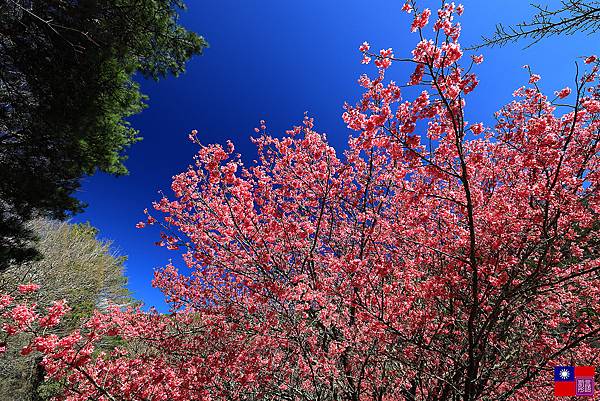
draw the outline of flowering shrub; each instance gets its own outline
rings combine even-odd
[[[7,341],[10,337],[23,333],[33,334],[35,339],[34,342],[45,342],[44,333],[44,328],[52,328],[59,324],[61,318],[70,310],[65,301],[55,301],[43,311],[39,311],[36,304],[28,302],[27,296],[34,293],[40,289],[38,284],[26,284],[18,285],[16,292],[12,294],[6,293],[0,293],[0,336],[0,355],[6,352]],[[32,348],[28,346],[21,350],[21,355],[31,354]]]
[[[163,197],[138,227],[161,225],[161,245],[182,252],[188,270],[180,272],[172,264],[157,272],[153,281],[172,306],[172,315],[117,309],[95,314],[84,328],[64,338],[38,336],[31,346],[45,355],[43,364],[49,376],[66,379],[65,400],[245,400],[268,399],[319,400],[553,400],[551,367],[556,364],[597,364],[600,329],[599,194],[600,88],[597,83],[598,63],[595,57],[586,58],[587,71],[578,76],[576,88],[559,90],[555,100],[573,96],[573,105],[561,108],[538,89],[539,76],[529,71],[528,84],[514,91],[514,100],[497,113],[494,127],[467,120],[467,96],[479,83],[471,67],[484,61],[478,54],[462,67],[463,53],[459,43],[461,7],[445,2],[431,24],[431,12],[408,2],[403,9],[415,16],[411,29],[422,37],[409,59],[396,58],[391,49],[371,52],[368,42],[359,47],[366,65],[374,60],[378,74],[359,78],[365,93],[356,105],[347,105],[342,119],[355,132],[341,158],[316,130],[310,117],[279,139],[268,136],[264,122],[257,131],[258,162],[246,167],[232,146],[202,145],[194,131],[190,138],[200,146],[194,166],[173,178],[173,198]],[[404,98],[400,86],[384,77],[393,62],[411,62],[416,67],[408,83],[423,90],[413,98]],[[20,331],[39,317],[29,306],[16,306],[4,315]],[[129,346],[94,355],[95,344],[107,337],[118,336]]]

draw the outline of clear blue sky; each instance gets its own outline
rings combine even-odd
[[[138,299],[164,310],[162,295],[150,286],[153,270],[166,264],[170,258],[178,261],[178,253],[155,247],[159,232],[152,229],[138,230],[134,226],[143,216],[142,210],[159,198],[158,189],[170,194],[170,177],[184,170],[197,150],[186,138],[190,130],[197,129],[204,143],[233,141],[245,160],[252,160],[255,151],[249,140],[259,120],[266,119],[272,135],[281,135],[287,129],[301,121],[305,111],[315,118],[317,130],[327,133],[330,141],[338,149],[342,149],[349,134],[341,119],[343,102],[355,103],[361,93],[355,79],[363,72],[374,74],[374,67],[360,65],[359,44],[366,40],[376,49],[392,47],[397,56],[408,56],[417,39],[408,29],[412,17],[401,12],[402,0],[209,0],[188,0],[189,10],[182,15],[181,21],[186,27],[203,35],[211,44],[204,54],[191,60],[184,75],[158,82],[141,82],[142,91],[149,96],[149,108],[130,120],[145,139],[131,148],[127,164],[131,175],[117,178],[101,174],[84,179],[79,198],[89,204],[87,210],[73,219],[77,222],[88,221],[100,229],[101,237],[111,239],[121,254],[128,255],[127,270],[130,288]],[[548,39],[524,51],[526,42],[481,51],[486,61],[476,69],[481,83],[471,97],[467,109],[468,121],[489,121],[494,111],[510,100],[513,90],[525,83],[528,78],[522,64],[528,64],[542,76],[541,87],[550,91],[573,85],[575,60],[580,56],[598,53],[599,34],[594,37],[580,35]],[[514,23],[529,17],[534,10],[523,0],[465,0],[465,13],[461,19],[463,47],[477,43],[481,35],[492,33],[497,22]],[[409,71],[397,67],[389,77],[399,82],[407,82]],[[440,1],[422,1],[422,5],[435,9]]]

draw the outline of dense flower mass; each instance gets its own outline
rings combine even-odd
[[[30,283],[31,284],[22,284],[18,286],[18,290],[19,292],[24,294],[26,293],[30,293],[38,291],[40,287],[38,284],[34,284]]]
[[[571,91],[572,90],[568,87],[566,87],[555,93],[557,97],[562,99],[565,98],[570,95]]]
[[[315,129],[310,117],[278,139],[269,135],[264,121],[256,131],[257,161],[248,166],[234,152],[234,145],[202,145],[195,131],[190,137],[200,146],[193,166],[173,178],[172,196],[160,199],[139,227],[158,224],[162,229],[160,245],[183,252],[184,270],[170,264],[155,274],[154,282],[172,306],[172,315],[118,309],[96,314],[81,330],[64,337],[38,335],[26,352],[42,352],[47,375],[67,383],[64,400],[382,400],[553,400],[551,366],[597,364],[600,324],[599,193],[600,91],[597,59],[586,59],[588,69],[573,88],[574,105],[562,109],[536,87],[539,76],[530,72],[528,84],[514,91],[514,100],[497,112],[495,126],[469,121],[467,96],[478,84],[475,74],[461,65],[460,26],[454,19],[464,11],[461,5],[443,4],[432,27],[440,34],[427,38],[428,13],[409,1],[402,9],[415,15],[413,27],[421,37],[409,59],[396,59],[391,49],[372,54],[367,43],[359,47],[364,57],[375,60],[378,74],[359,78],[365,93],[356,105],[346,105],[343,120],[356,134],[349,139],[347,150],[340,156]],[[0,304],[7,334],[53,324],[67,309],[58,302],[42,317],[33,308],[3,295]],[[420,89],[405,91],[385,77],[389,65],[403,60],[415,66],[409,84]],[[96,355],[95,346],[108,337],[118,337],[124,345]],[[567,98],[572,91],[568,87],[557,92],[557,99]],[[467,64],[483,63],[483,56],[474,56]]]
[[[423,29],[428,23],[431,15],[431,10],[429,9],[425,9],[420,13],[416,13],[413,22],[411,26],[411,32],[415,32],[419,29]]]

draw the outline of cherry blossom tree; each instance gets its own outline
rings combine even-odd
[[[9,295],[25,294],[29,304],[36,304],[35,310],[44,310],[53,305],[55,300],[65,299],[70,308],[69,314],[54,327],[44,327],[45,335],[55,334],[60,337],[76,329],[97,309],[109,304],[136,305],[125,286],[124,265],[125,258],[116,253],[110,242],[97,238],[98,230],[88,224],[73,224],[43,219],[38,219],[28,225],[38,238],[37,248],[43,257],[41,260],[13,266],[0,273],[0,292]],[[60,390],[60,385],[52,380],[44,381],[44,371],[39,364],[43,357],[37,352],[32,352],[28,355],[19,357],[20,350],[31,341],[33,333],[21,333],[11,337],[9,347],[0,359],[0,400],[23,401],[38,401],[50,399],[54,389]],[[105,344],[96,348],[110,349],[111,344]],[[4,340],[0,328],[0,343]]]
[[[38,335],[32,346],[44,355],[46,373],[66,383],[65,400],[505,400],[553,400],[551,369],[556,364],[597,365],[600,345],[599,178],[600,103],[597,57],[585,58],[573,86],[545,96],[537,85],[540,77],[527,68],[529,82],[514,92],[514,100],[496,113],[494,126],[468,120],[468,96],[479,83],[472,71],[484,58],[476,54],[466,61],[459,43],[461,6],[445,2],[430,23],[432,12],[409,2],[402,9],[415,17],[410,30],[419,36],[411,57],[397,58],[390,49],[373,52],[367,42],[360,47],[364,63],[375,63],[378,74],[358,79],[365,92],[356,105],[347,105],[342,119],[355,133],[340,156],[315,129],[311,117],[279,138],[270,136],[263,121],[257,131],[258,160],[246,166],[232,145],[202,145],[195,130],[189,137],[200,147],[193,165],[173,179],[171,196],[161,198],[138,226],[160,225],[162,246],[182,253],[185,266],[181,271],[171,264],[156,272],[153,284],[162,290],[173,311],[170,315],[114,308],[107,313],[97,313],[81,330],[63,338]],[[411,63],[415,70],[405,86],[384,77],[391,64]],[[107,336],[119,336],[128,346],[95,355],[95,344]],[[16,310],[5,302],[5,320],[25,321]]]

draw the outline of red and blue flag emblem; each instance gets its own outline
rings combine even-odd
[[[593,396],[594,392],[594,384],[595,368],[591,366],[556,366],[554,369],[554,392],[555,396]]]

